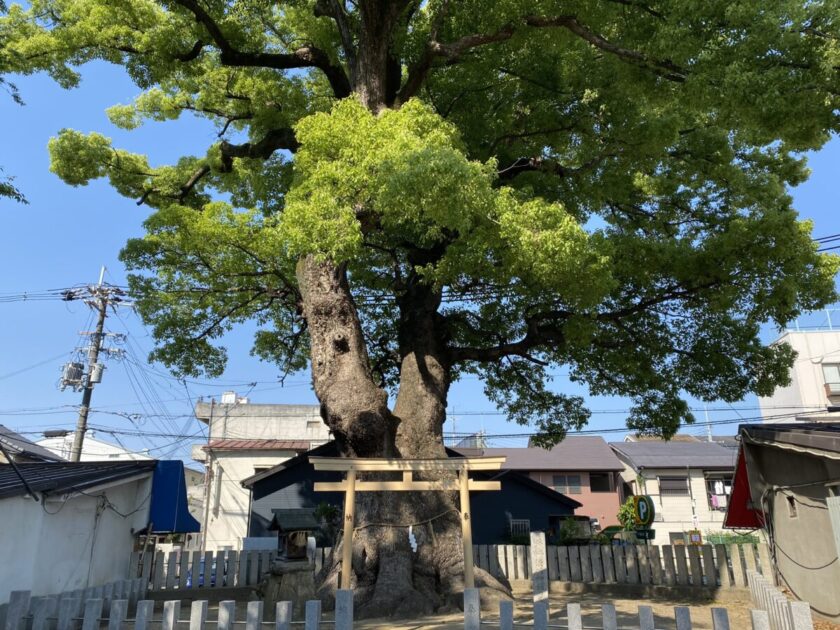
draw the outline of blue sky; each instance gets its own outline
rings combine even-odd
[[[27,206],[0,199],[3,229],[0,233],[1,296],[96,282],[101,264],[107,267],[106,281],[124,285],[126,273],[117,256],[127,238],[143,234],[141,224],[148,210],[116,194],[103,180],[78,189],[66,185],[50,172],[46,144],[63,127],[99,132],[113,138],[115,146],[149,155],[153,164],[169,163],[186,154],[201,154],[215,139],[215,131],[209,123],[189,116],[174,122],[148,124],[133,133],[112,127],[103,111],[112,104],[129,102],[139,91],[120,69],[99,62],[84,67],[81,87],[65,92],[44,76],[15,78],[26,105],[22,108],[0,94],[0,119],[3,127],[0,164],[31,201]],[[277,381],[280,370],[250,357],[250,330],[240,329],[226,338],[231,360],[225,375],[215,382],[201,379],[184,384],[170,377],[162,366],[144,363],[152,339],[131,309],[123,309],[119,317],[110,315],[107,327],[111,332],[129,333],[128,361],[109,360],[103,382],[94,390],[91,424],[144,435],[98,433],[103,440],[119,440],[130,449],[152,448],[155,455],[188,458],[190,445],[201,440],[201,426],[191,416],[192,403],[200,396],[217,396],[227,388],[248,394],[253,403],[316,403],[307,374],[290,375],[282,387]],[[0,305],[0,422],[37,439],[44,428],[73,428],[80,394],[57,389],[60,366],[82,342],[78,331],[90,330],[91,311],[80,302],[18,301]],[[840,174],[840,140],[834,139],[820,152],[810,156],[811,179],[792,192],[801,215],[814,221],[814,237],[839,233],[837,181]],[[449,398],[450,419],[445,430],[461,432],[483,430],[490,434],[521,433],[527,429],[506,422],[483,395],[480,381],[468,379],[454,385]],[[594,412],[589,429],[606,430],[622,427],[627,400],[587,397]],[[712,420],[757,416],[755,399],[748,399],[732,408],[722,404],[709,405]],[[566,380],[561,368],[555,378],[555,388],[587,395]],[[523,445],[522,438],[494,438],[494,445]],[[772,340],[775,331],[767,330],[767,341]],[[612,433],[606,437],[618,440],[622,435]]]

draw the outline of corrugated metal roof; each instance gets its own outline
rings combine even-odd
[[[310,447],[310,441],[292,440],[262,439],[227,439],[214,439],[210,441],[208,445],[203,448],[206,450],[282,450],[307,451]]]
[[[728,448],[712,442],[645,442],[617,442],[609,444],[619,455],[623,459],[635,469],[644,468],[677,468],[734,469],[736,461],[737,449]]]
[[[621,471],[624,467],[604,439],[598,436],[567,436],[564,440],[549,450],[536,447],[520,448],[498,448],[470,449],[463,451],[469,455],[477,454],[483,456],[504,456],[508,458],[501,468],[513,470],[557,470],[580,471]]]
[[[18,434],[7,427],[0,425],[0,441],[8,452],[43,461],[56,462],[64,461],[63,458]]]
[[[147,472],[151,474],[156,463],[153,459],[146,461],[88,462],[21,463],[16,465],[18,470],[33,491],[48,494],[57,494],[74,490],[82,490]],[[25,495],[27,490],[11,464],[0,465],[0,498]]]

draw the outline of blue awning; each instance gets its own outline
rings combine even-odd
[[[191,533],[200,531],[200,524],[188,511],[187,496],[183,462],[176,460],[162,460],[157,462],[154,472],[153,479],[149,521],[152,525],[152,533]]]

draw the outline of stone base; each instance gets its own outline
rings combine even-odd
[[[272,616],[277,603],[283,601],[291,601],[293,605],[293,615],[295,619],[303,619],[306,601],[316,599],[314,576],[314,569],[311,563],[306,559],[289,561],[280,559],[273,562],[271,572],[260,585],[259,590],[266,611],[271,611]]]

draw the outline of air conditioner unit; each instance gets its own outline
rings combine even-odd
[[[830,397],[831,396],[840,396],[840,382],[835,382],[831,383],[826,383],[825,386],[826,395]]]

